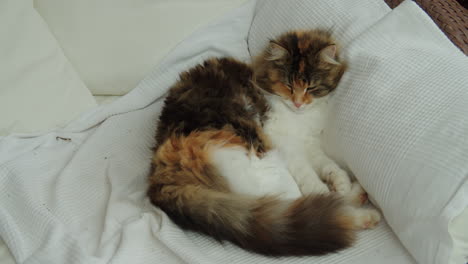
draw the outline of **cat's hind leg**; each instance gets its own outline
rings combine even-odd
[[[367,193],[363,188],[358,182],[353,182],[351,188],[351,189],[344,197],[346,201],[350,204],[354,206],[359,207],[363,205],[368,202],[368,197]]]
[[[379,223],[381,219],[381,215],[377,209],[366,207],[360,207],[368,201],[368,197],[366,192],[358,182],[353,182],[351,188],[351,189],[344,197],[345,202],[348,204],[345,208],[348,214],[352,216],[353,220],[353,224],[355,229],[370,229],[375,227]]]
[[[350,206],[348,206],[345,208],[347,215],[351,216],[353,220],[352,224],[354,229],[358,230],[363,229],[371,229],[377,226],[381,219],[381,215],[380,214],[376,209],[370,208],[358,208]]]

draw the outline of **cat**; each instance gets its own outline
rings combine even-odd
[[[350,246],[355,239],[355,230],[374,227],[381,217],[374,209],[359,208],[364,192],[358,184],[342,183],[343,171],[320,151],[322,161],[310,166],[311,161],[301,157],[300,164],[289,158],[291,173],[300,184],[304,195],[295,199],[284,199],[277,195],[256,195],[234,192],[219,162],[219,154],[226,150],[243,157],[253,156],[262,159],[277,148],[287,153],[295,147],[284,147],[281,140],[286,138],[282,130],[278,130],[279,136],[275,136],[278,120],[286,125],[291,124],[279,115],[281,107],[285,106],[298,116],[321,100],[312,97],[323,97],[334,89],[344,69],[337,60],[336,49],[332,47],[329,36],[325,37],[319,30],[286,34],[271,42],[262,56],[252,66],[231,58],[219,58],[209,59],[181,74],[178,82],[171,87],[160,116],[156,134],[156,143],[149,180],[148,196],[151,202],[160,208],[180,227],[209,235],[220,241],[227,240],[247,250],[266,255],[281,256],[321,255],[337,251]],[[314,74],[319,74],[324,81],[302,96],[288,89],[300,89],[312,83]],[[337,191],[329,192],[325,185],[316,175],[313,168],[321,168],[319,175]],[[284,73],[302,72],[305,79],[285,79]],[[308,50],[310,45],[310,53],[296,55],[295,51]],[[303,61],[308,55],[311,60]],[[312,129],[311,136],[317,134]],[[226,164],[230,160],[220,160]],[[313,186],[319,182],[321,187]],[[313,119],[304,121],[317,122]],[[299,170],[304,165],[304,171]]]

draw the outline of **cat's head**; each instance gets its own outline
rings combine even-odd
[[[292,110],[300,111],[306,108],[312,104],[316,98],[320,98],[326,96],[335,89],[346,68],[346,64],[338,59],[338,47],[329,32],[320,30],[310,30],[308,31],[294,31],[288,32],[271,41],[266,49],[256,60],[254,64],[255,78],[255,82],[263,89],[269,92],[280,96],[283,100]]]

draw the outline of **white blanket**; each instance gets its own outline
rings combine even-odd
[[[220,244],[208,237],[179,229],[164,213],[150,205],[145,194],[156,121],[162,105],[162,97],[170,85],[176,81],[179,72],[209,57],[216,56],[233,56],[245,60],[250,59],[249,48],[246,41],[254,14],[262,7],[255,9],[256,1],[253,0],[219,20],[200,30],[178,45],[146,79],[129,94],[113,103],[89,112],[63,129],[43,135],[13,135],[0,139],[0,235],[9,247],[17,262],[22,263],[209,263],[395,263],[403,264],[414,262],[384,222],[375,230],[361,232],[356,246],[340,253],[322,257],[278,259],[265,257],[246,252],[229,243]]]

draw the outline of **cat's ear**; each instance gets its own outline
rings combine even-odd
[[[271,40],[267,49],[267,53],[266,60],[268,60],[273,61],[281,59],[288,55],[289,53],[286,49],[277,43]]]
[[[321,50],[320,53],[322,60],[328,63],[333,64],[340,64],[336,59],[336,52],[337,50],[336,45],[329,45]]]

